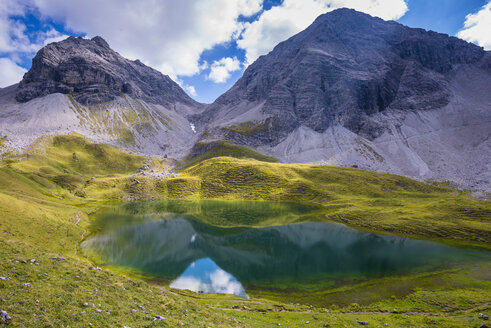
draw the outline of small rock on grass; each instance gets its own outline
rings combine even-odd
[[[481,319],[485,320],[489,320],[489,317],[488,316],[483,314],[484,313],[479,313],[478,317]]]
[[[357,322],[361,325],[367,325],[370,324],[366,321],[359,321]]]
[[[6,323],[10,322],[11,320],[11,318],[6,311],[2,310],[0,312],[0,318],[1,322]]]

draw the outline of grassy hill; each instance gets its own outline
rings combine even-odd
[[[382,298],[375,304],[327,309],[312,308],[307,305],[283,304],[279,298],[264,291],[263,295],[276,300],[253,299],[248,301],[221,295],[199,295],[145,283],[143,277],[127,277],[111,270],[99,270],[89,261],[80,255],[79,242],[88,235],[89,215],[107,201],[134,199],[197,199],[290,201],[313,204],[320,207],[325,215],[318,219],[340,221],[357,228],[490,248],[491,202],[472,199],[465,193],[426,184],[402,177],[350,168],[284,164],[250,158],[240,147],[241,158],[216,157],[222,150],[204,156],[190,164],[175,177],[158,178],[152,175],[132,175],[145,163],[156,170],[171,168],[172,163],[166,159],[151,159],[123,152],[111,146],[92,143],[77,135],[44,137],[26,151],[0,162],[0,275],[9,279],[0,281],[1,309],[6,310],[13,319],[12,326],[23,327],[106,326],[155,327],[178,326],[182,324],[193,327],[270,327],[274,325],[316,327],[341,327],[358,326],[358,320],[369,321],[373,327],[387,322],[392,326],[422,327],[438,325],[446,327],[478,326],[477,312],[489,310],[490,267],[474,268],[456,272],[442,272],[432,277],[412,277],[426,282],[429,290],[414,290],[405,298]],[[369,287],[357,286],[348,291],[331,291],[352,296],[353,302]],[[154,321],[154,315],[161,315],[167,319]],[[404,314],[390,313],[395,307]],[[254,226],[276,223],[254,222]],[[236,146],[225,146],[236,151]]]
[[[261,154],[247,147],[235,144],[231,142],[219,140],[221,141],[200,142],[195,145],[188,156],[183,160],[184,167],[190,167],[208,159],[219,157],[228,157],[246,159],[254,159],[266,162],[278,162],[278,160],[274,158]]]
[[[427,184],[396,175],[372,172],[354,168],[332,167],[298,164],[269,163],[252,160],[219,157],[204,161],[182,171],[183,175],[200,181],[199,198],[206,199],[230,199],[290,201],[320,204],[325,208],[326,219],[342,222],[355,227],[375,231],[437,239],[442,238],[463,241],[467,243],[487,245],[491,239],[490,219],[491,215],[491,202],[472,199],[465,193]]]

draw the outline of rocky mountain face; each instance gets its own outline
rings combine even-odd
[[[268,54],[259,58],[247,68],[242,78],[228,91],[193,119],[204,131],[204,139],[228,139],[240,144],[254,147],[258,150],[287,162],[304,162],[358,167],[401,174],[421,179],[448,179],[469,186],[489,185],[491,178],[487,164],[490,158],[490,133],[491,55],[481,48],[454,37],[434,32],[411,28],[348,9],[339,9],[320,16],[304,31],[279,44]],[[468,170],[470,151],[475,159],[471,165],[477,170]],[[479,154],[485,149],[486,158]]]
[[[152,155],[184,156],[196,140],[196,135],[186,116],[200,112],[202,105],[192,99],[170,78],[138,61],[132,61],[124,58],[116,52],[99,36],[90,40],[81,38],[70,37],[65,40],[47,45],[38,52],[33,60],[32,66],[19,84],[0,90],[0,137],[6,137],[5,145],[13,149],[19,149],[29,144],[40,136],[78,132],[95,141],[113,144],[129,150]]]
[[[192,106],[198,104],[185,93],[179,86],[167,76],[145,65],[138,60],[134,61],[126,59],[110,48],[106,41],[97,35],[90,40],[81,38],[70,37],[63,41],[49,44],[40,50],[33,59],[31,68],[25,75],[16,92],[16,101],[25,102],[38,97],[54,93],[71,94],[76,101],[83,105],[90,105],[110,101],[123,94],[151,103],[169,106],[177,102]]]
[[[78,132],[95,141],[105,142],[148,155],[166,155],[177,158],[185,157],[197,141],[230,140],[286,162],[311,163],[326,165],[349,166],[398,174],[420,179],[450,180],[463,187],[491,191],[491,53],[457,38],[378,19],[349,9],[339,9],[320,16],[304,31],[277,45],[268,55],[262,56],[249,66],[235,85],[212,104],[205,106],[194,101],[172,80],[140,62],[126,59],[111,49],[101,37],[90,40],[71,37],[63,41],[47,45],[34,57],[32,66],[19,85],[0,89],[0,136],[4,148],[18,149],[26,146],[42,135]]]
[[[444,74],[449,72],[457,64],[478,63],[486,54],[482,48],[453,37],[419,29],[412,29],[394,22],[388,22],[348,9],[340,9],[321,16],[306,30],[279,44],[267,55],[261,57],[248,68],[241,79],[227,92],[219,98],[200,116],[201,120],[209,122],[221,122],[224,115],[247,102],[251,108],[260,103],[261,126],[256,126],[255,122],[240,122],[234,117],[230,121],[249,124],[252,129],[231,128],[227,125],[222,131],[224,136],[238,142],[252,145],[277,144],[297,128],[301,126],[306,126],[317,132],[323,132],[332,125],[338,124],[369,139],[374,139],[383,133],[384,127],[369,119],[371,115],[391,109],[407,111],[416,110],[430,110],[448,105],[450,95]],[[247,133],[251,129],[256,133]]]

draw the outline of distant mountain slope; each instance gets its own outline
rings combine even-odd
[[[174,82],[167,76],[139,62],[126,59],[111,49],[101,37],[96,37],[90,40],[80,38],[70,37],[65,40],[47,45],[39,51],[33,60],[33,65],[19,84],[0,90],[0,137],[6,136],[6,146],[16,149],[26,146],[38,137],[47,134],[80,133],[95,141],[113,144],[131,150],[147,154],[183,157],[196,141],[195,133],[186,117],[191,114],[198,113],[202,105],[192,99]]]
[[[388,22],[348,9],[340,9],[320,16],[306,30],[279,44],[268,55],[262,56],[247,68],[242,78],[227,92],[193,118],[199,128],[205,132],[202,139],[228,139],[240,144],[256,147],[258,150],[287,162],[312,162],[331,165],[357,166],[369,169],[395,173],[423,179],[448,179],[468,187],[489,188],[491,181],[491,140],[491,54],[477,46],[447,35],[410,28],[394,22]]]

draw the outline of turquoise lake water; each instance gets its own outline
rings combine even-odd
[[[93,215],[92,236],[81,245],[86,254],[96,257],[111,266],[126,268],[166,282],[172,287],[200,292],[226,293],[246,297],[248,286],[287,286],[295,284],[295,288],[321,281],[335,284],[339,281],[396,275],[435,270],[455,264],[490,259],[490,253],[452,247],[434,242],[363,232],[333,222],[316,222],[322,218],[319,208],[286,203],[248,202],[220,202],[153,201],[131,203],[109,206]],[[259,225],[260,221],[278,225],[256,228],[233,226],[238,225]]]

